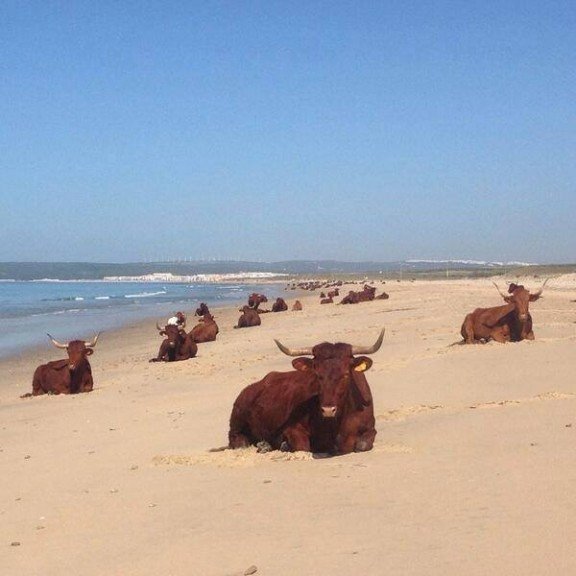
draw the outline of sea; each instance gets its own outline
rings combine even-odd
[[[191,315],[200,302],[204,302],[210,307],[233,305],[247,300],[247,296],[253,292],[265,293],[269,298],[275,298],[283,292],[284,284],[179,283],[82,281],[0,281],[0,358],[5,358],[37,346],[50,343],[46,335],[50,333],[56,340],[91,339],[97,332],[115,329],[149,318],[163,322],[177,311],[181,310]]]

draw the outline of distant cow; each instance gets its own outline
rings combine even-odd
[[[365,284],[362,291],[350,291],[348,295],[341,300],[340,304],[356,304],[360,302],[372,301],[375,297],[376,288]]]
[[[323,298],[320,300],[320,304],[328,304],[333,303],[333,298],[331,297],[327,297],[329,298]]]
[[[257,310],[249,306],[245,306],[239,310],[242,312],[242,313],[235,328],[241,328],[252,327],[261,325],[261,320]]]
[[[189,334],[173,325],[167,325],[162,329],[157,323],[157,328],[161,336],[166,336],[165,340],[161,343],[157,357],[150,359],[150,362],[158,362],[163,361],[167,362],[187,360],[196,356],[198,349],[197,345]]]
[[[248,298],[248,306],[251,308],[258,309],[259,305],[262,303],[268,302],[268,300],[266,296],[265,295],[256,293],[252,293]]]
[[[478,308],[466,316],[461,328],[461,333],[465,343],[470,344],[492,340],[503,343],[511,341],[516,342],[526,339],[533,340],[534,336],[532,325],[532,318],[529,312],[529,303],[539,299],[548,280],[546,280],[540,289],[532,294],[521,285],[511,284],[508,289],[509,295],[503,294],[495,283],[496,288],[505,301],[506,305],[488,308]]]
[[[292,311],[302,311],[303,308],[301,302],[298,300],[296,300],[293,305],[292,307]]]
[[[385,293],[387,292],[382,292],[382,293],[374,298],[377,300],[384,300],[389,299],[389,294]]]
[[[205,303],[201,303],[195,312],[195,316],[199,316],[201,317],[207,315],[205,314],[210,314],[209,308],[208,307]]]
[[[308,451],[338,454],[371,450],[376,433],[371,391],[364,374],[372,365],[372,360],[364,355],[374,353],[380,348],[384,335],[383,329],[376,343],[369,347],[358,347],[343,343],[332,344],[325,342],[310,348],[292,350],[275,341],[281,351],[290,356],[296,356],[292,363],[296,371],[284,372],[271,372],[261,380],[246,387],[238,396],[233,406],[230,421],[229,448],[239,448],[265,441],[275,449],[291,451]]]
[[[92,354],[98,340],[99,334],[97,334],[93,341],[89,342],[78,340],[71,341],[66,344],[62,344],[49,335],[48,336],[56,348],[67,350],[68,359],[52,361],[38,367],[33,374],[32,393],[27,393],[21,397],[36,396],[46,394],[72,394],[93,391],[93,381],[91,367],[87,357]]]
[[[195,343],[202,343],[215,341],[219,330],[218,326],[213,316],[209,313],[203,315],[198,324],[193,327],[189,334]]]
[[[274,303],[272,307],[272,312],[278,312],[287,311],[288,307],[286,303],[283,298],[278,297]]]

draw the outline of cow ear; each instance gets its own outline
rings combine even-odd
[[[313,365],[313,360],[309,358],[302,357],[298,357],[292,361],[292,365],[296,370],[305,372],[311,370]]]
[[[541,294],[537,293],[530,295],[529,300],[531,302],[533,302],[537,300],[541,297]]]
[[[365,356],[361,356],[353,359],[353,367],[354,371],[358,372],[362,372],[366,371],[372,367],[373,361],[369,358]]]
[[[93,354],[94,353],[93,349],[89,348],[86,348],[85,351],[85,355],[87,355],[88,356]]]

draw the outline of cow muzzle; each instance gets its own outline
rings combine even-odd
[[[322,415],[325,418],[334,418],[336,417],[337,407],[335,406],[323,406],[321,407]]]
[[[528,319],[528,314],[519,314],[519,320],[524,322],[525,321]]]

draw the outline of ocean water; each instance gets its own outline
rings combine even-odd
[[[161,322],[179,310],[192,312],[200,302],[206,302],[210,308],[243,302],[252,291],[260,292],[274,298],[282,292],[284,286],[271,284],[200,284],[105,282],[83,282],[43,281],[39,282],[0,282],[0,358],[4,358],[29,348],[49,342],[46,332],[60,341],[76,339],[91,339],[97,332],[121,327],[145,318],[156,319]]]

